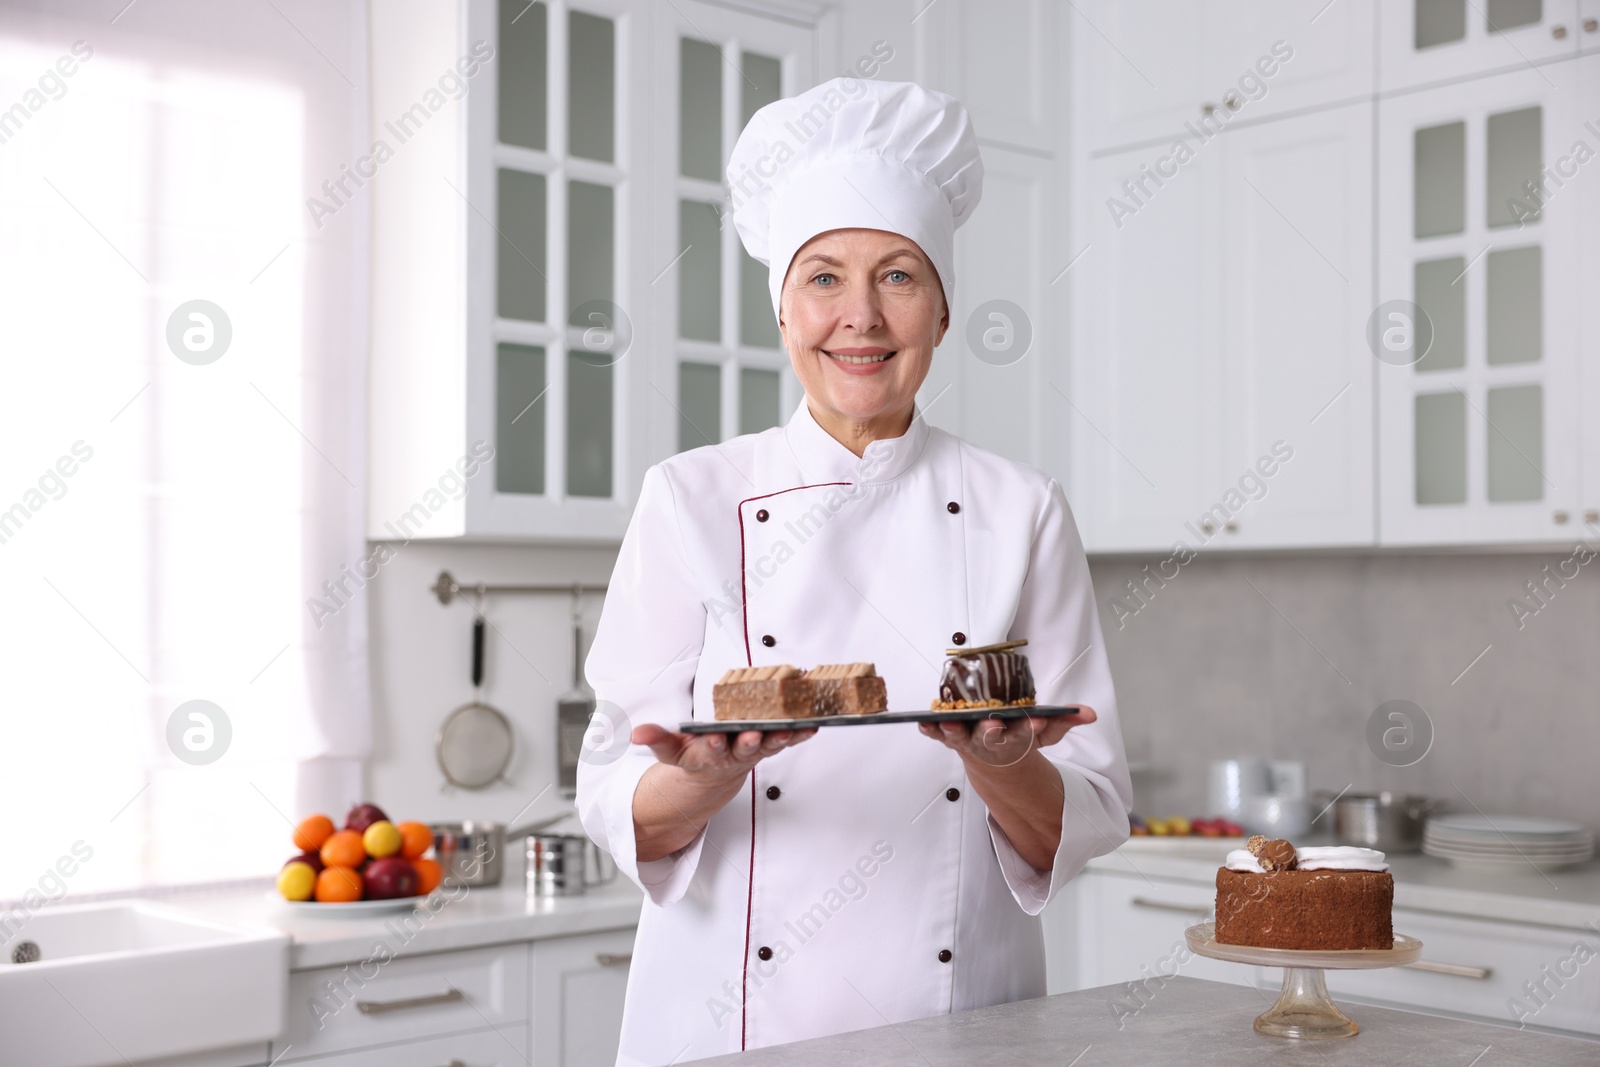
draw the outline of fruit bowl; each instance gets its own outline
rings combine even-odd
[[[442,881],[443,867],[434,852],[434,836],[427,825],[417,822],[392,823],[379,807],[364,802],[351,809],[341,830],[325,813],[308,816],[295,825],[292,836],[294,847],[301,850],[283,864],[276,878],[277,896],[292,909],[350,915],[405,909],[435,889]]]

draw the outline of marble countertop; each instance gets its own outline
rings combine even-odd
[[[379,941],[386,942],[397,955],[412,955],[566,936],[636,926],[644,896],[633,884],[620,877],[614,882],[579,895],[529,901],[520,878],[507,878],[499,887],[442,889],[430,898],[434,905],[352,918],[293,911],[267,887],[185,897],[168,904],[234,925],[277,928],[293,938],[290,959],[291,971],[336,966],[368,958]]]
[[[912,1063],[929,1067],[1037,1067],[1045,1064],[1108,1067],[1157,1064],[1236,1064],[1383,1065],[1387,1067],[1488,1066],[1562,1067],[1594,1064],[1600,1056],[1594,1043],[1376,1007],[1345,1005],[1362,1030],[1355,1038],[1299,1043],[1257,1034],[1252,1021],[1271,1001],[1252,988],[1181,977],[1168,981],[1135,1016],[1119,1018],[1109,1010],[1110,1001],[1126,995],[1122,985],[1080,991],[707,1059],[695,1063],[733,1067],[892,1067]]]
[[[1523,870],[1503,872],[1464,868],[1418,853],[1387,856],[1395,882],[1395,907],[1477,918],[1584,930],[1600,922],[1600,860],[1569,868],[1541,873],[1530,865]],[[1109,873],[1214,884],[1216,871],[1227,851],[1238,844],[1199,837],[1136,837],[1114,852],[1090,861],[1088,868]],[[1297,843],[1308,845],[1334,844],[1332,840],[1308,840]]]

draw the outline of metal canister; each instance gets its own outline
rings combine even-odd
[[[531,898],[577,895],[585,892],[589,884],[587,873],[587,854],[591,844],[587,838],[575,835],[551,834],[529,834],[525,840],[527,861],[526,874],[527,895]]]

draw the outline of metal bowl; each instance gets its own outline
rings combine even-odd
[[[1317,821],[1322,828],[1330,826],[1337,841],[1341,844],[1369,848],[1391,853],[1420,852],[1426,818],[1439,808],[1438,802],[1429,797],[1380,791],[1366,794],[1346,793],[1335,798],[1333,794],[1324,792],[1318,795],[1318,804],[1324,807],[1331,806]]]

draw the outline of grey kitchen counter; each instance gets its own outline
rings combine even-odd
[[[1382,1065],[1386,1067],[1561,1067],[1600,1064],[1600,1044],[1364,1005],[1340,1005],[1361,1026],[1361,1033],[1349,1039],[1300,1042],[1256,1034],[1252,1022],[1274,998],[1251,988],[1179,977],[1158,988],[1137,1015],[1113,1015],[1111,1004],[1125,1004],[1127,990],[1121,985],[1079,991],[695,1061],[700,1064],[730,1067],[972,1067],[1115,1067],[1139,1065],[1236,1064]]]

